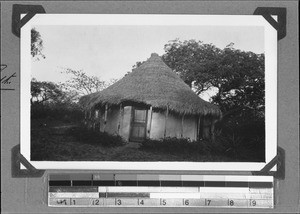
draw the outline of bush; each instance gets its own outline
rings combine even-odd
[[[216,144],[220,146],[218,146],[226,156],[230,156],[237,160],[241,161],[258,162],[265,161],[265,121],[263,117],[259,118],[251,117],[243,118],[235,117],[234,119],[230,118],[225,118],[217,124],[216,130],[220,130],[216,136]]]
[[[157,140],[146,139],[140,146],[140,150],[152,151],[153,152],[194,157],[199,156],[209,156],[213,160],[218,162],[217,158],[221,158],[220,160],[244,162],[259,162],[264,161],[264,138],[258,135],[255,135],[251,137],[247,137],[236,134],[226,134],[219,132],[216,136],[215,143],[207,140],[192,141],[189,139],[184,138],[180,139],[176,138],[168,138]]]
[[[89,129],[83,126],[79,126],[81,127],[76,127],[69,130],[68,134],[74,137],[79,141],[89,144],[96,145],[101,145],[106,147],[110,147],[121,146],[125,144],[126,143],[122,137],[118,135],[113,135],[106,133],[95,131],[91,129]]]
[[[143,142],[142,143],[140,147],[141,150],[148,150],[158,152],[173,154],[186,154],[190,155],[197,154],[209,154],[214,153],[213,149],[214,149],[209,141],[202,140],[200,141],[191,141],[190,139],[186,138],[172,138],[168,137],[160,140],[156,140],[148,139]]]
[[[42,118],[55,119],[62,120],[69,123],[73,121],[79,121],[83,119],[84,118],[84,114],[83,112],[77,104],[73,103],[68,104],[62,103],[51,103],[45,104],[33,103],[31,106],[31,118],[34,119],[44,119]]]
[[[230,157],[234,158],[234,160],[239,161],[260,162],[265,160],[265,141],[264,136],[255,135],[251,136],[247,136],[242,134],[235,134],[237,133],[227,134],[222,133],[217,136],[216,137],[216,141],[215,143],[220,150],[219,152],[222,153],[227,156]]]

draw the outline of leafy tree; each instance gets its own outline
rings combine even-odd
[[[264,161],[265,141],[265,80],[264,76],[265,72],[264,58],[264,54],[256,54],[252,52],[242,51],[234,48],[234,44],[231,43],[223,49],[218,48],[212,44],[206,44],[200,41],[190,40],[181,42],[177,39],[165,45],[165,53],[162,57],[166,64],[184,80],[189,86],[195,90],[198,95],[213,88],[216,93],[211,99],[213,103],[219,105],[223,113],[223,119],[217,123],[216,128],[223,131],[218,134],[216,142],[219,146],[223,147],[226,154],[244,157],[251,156],[260,161]]]
[[[194,88],[197,94],[199,94],[212,88],[216,89],[217,93],[212,99],[214,103],[219,105],[225,114],[238,109],[263,109],[264,103],[264,54],[256,54],[252,52],[246,52],[233,48],[234,44],[230,43],[226,48],[222,49],[218,48],[212,44],[206,44],[200,41],[190,40],[182,42],[177,39],[172,41],[165,45],[165,53],[162,57],[166,64],[184,80],[189,86]]]
[[[34,77],[31,81],[31,103],[43,104],[51,102],[55,102],[63,97],[64,95],[63,91],[61,90],[57,84],[50,82],[42,81],[44,82],[37,81]]]
[[[42,104],[47,104],[51,103],[54,104],[58,104],[62,103],[69,104],[76,103],[77,101],[77,92],[75,91],[68,91],[64,90],[62,86],[60,84],[56,84],[52,82],[42,81],[43,82],[37,81],[34,77],[31,81],[31,103]]]
[[[77,102],[77,94],[72,91],[65,91],[61,86],[61,85],[50,82],[43,81],[41,82],[33,78],[31,81],[31,118],[39,118],[37,119],[46,118],[55,118],[59,120],[63,120],[67,118],[72,120],[76,120],[81,119],[83,115],[81,109],[81,108]]]
[[[45,58],[45,56],[42,52],[43,48],[43,41],[39,32],[34,28],[32,28],[31,31],[31,52],[32,58],[37,59],[35,60],[40,60],[40,57]]]
[[[191,87],[193,82],[196,82],[195,86],[198,94],[203,91],[209,89],[214,83],[211,78],[212,74],[216,76],[218,63],[220,61],[220,57],[221,49],[218,48],[211,44],[204,44],[200,41],[191,40],[182,42],[177,39],[166,44],[164,48],[166,53],[162,57],[166,64],[175,72]],[[211,72],[206,72],[207,69]]]

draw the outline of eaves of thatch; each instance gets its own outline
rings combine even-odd
[[[90,109],[96,106],[104,106],[105,104],[112,105],[118,105],[127,101],[146,104],[155,108],[166,109],[181,114],[196,114],[209,115],[217,117],[221,117],[221,110],[216,106],[203,100],[195,94],[185,82],[165,64],[157,54],[152,54],[150,58],[139,67],[127,75],[117,82],[100,92],[98,92],[82,97],[80,100],[81,105],[86,109]]]

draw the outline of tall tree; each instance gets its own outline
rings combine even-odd
[[[240,108],[259,109],[263,109],[264,103],[264,54],[256,54],[252,52],[246,52],[233,48],[234,44],[230,43],[226,48],[222,49],[218,48],[212,44],[206,44],[200,41],[193,40],[183,41],[177,40],[171,41],[165,45],[165,53],[162,57],[166,64],[184,80],[189,86],[194,88],[197,94],[199,94],[212,88],[216,89],[217,93],[213,98],[213,102],[219,105],[224,112],[230,112]]]
[[[57,84],[50,82],[42,81],[44,82],[37,81],[34,77],[31,81],[31,104],[35,103],[39,104],[43,104],[51,102],[55,102],[62,99],[64,97],[64,93]]]
[[[35,60],[40,60],[40,57],[45,58],[45,56],[42,52],[43,48],[44,48],[43,43],[43,39],[42,41],[41,34],[34,28],[32,28],[31,31],[31,54],[32,58],[37,59]]]

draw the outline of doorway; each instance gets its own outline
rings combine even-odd
[[[148,110],[144,108],[134,107],[132,108],[132,112],[131,127],[130,136],[129,140],[133,142],[140,142],[144,141],[146,137],[147,121],[147,116]]]

